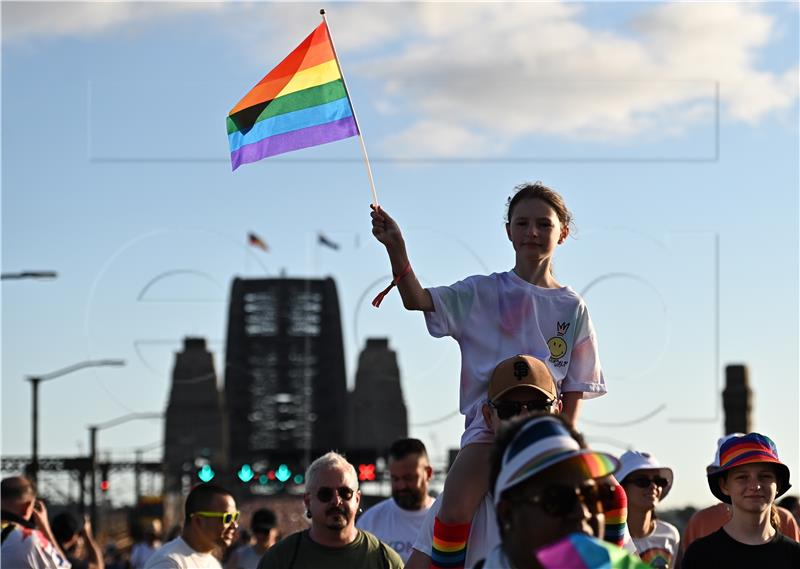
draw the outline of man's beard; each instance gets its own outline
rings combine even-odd
[[[401,509],[408,510],[418,510],[422,508],[424,501],[424,495],[420,490],[408,489],[396,491],[391,494],[396,503]]]
[[[347,526],[349,522],[348,512],[342,508],[331,507],[326,512],[326,520],[331,516],[340,515],[342,520],[340,523],[339,521],[335,522],[332,520],[326,523],[326,526],[328,529],[337,530]]]

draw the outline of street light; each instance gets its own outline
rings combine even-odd
[[[38,481],[38,472],[39,468],[38,451],[38,387],[40,382],[51,380],[78,370],[89,367],[101,367],[108,366],[117,367],[125,365],[125,361],[120,359],[102,359],[100,360],[87,360],[50,373],[37,376],[26,377],[26,379],[31,382],[32,390],[32,443],[31,466],[30,476],[35,485]]]
[[[90,462],[91,504],[90,515],[92,527],[97,527],[97,514],[96,495],[97,443],[97,431],[110,428],[134,420],[163,418],[164,414],[159,412],[142,412],[140,413],[132,413],[95,425],[88,425],[90,440]]]
[[[58,274],[54,271],[22,271],[24,272],[10,273],[3,273],[0,275],[0,279],[5,280],[14,280],[27,279],[46,280],[55,279]]]

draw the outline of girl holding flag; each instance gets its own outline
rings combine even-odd
[[[473,514],[488,489],[490,447],[493,437],[481,414],[481,406],[486,402],[487,382],[497,362],[518,354],[530,354],[546,362],[557,385],[566,419],[574,425],[579,414],[582,400],[599,396],[606,392],[594,330],[584,302],[574,290],[558,283],[552,272],[552,257],[556,249],[569,235],[571,215],[560,195],[540,182],[519,185],[508,203],[506,232],[516,254],[513,270],[489,275],[473,275],[452,285],[426,289],[421,286],[411,267],[400,227],[382,208],[372,206],[372,234],[386,247],[394,277],[393,282],[372,302],[377,307],[392,287],[397,286],[406,309],[423,311],[429,333],[435,337],[452,336],[459,344],[461,355],[460,411],[465,415],[465,430],[461,440],[461,449],[448,475],[442,499],[442,506],[434,526],[432,566],[463,567],[467,539]]]

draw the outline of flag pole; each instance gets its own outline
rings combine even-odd
[[[373,203],[374,207],[378,208],[378,200],[371,168],[366,148],[362,134],[362,130],[359,124],[353,102],[348,90],[345,78],[328,24],[326,17],[326,13],[324,9],[320,9],[320,14],[326,26],[326,30],[330,40],[332,49],[347,97],[351,107],[355,124],[358,131],[358,137],[365,163],[371,188]]]

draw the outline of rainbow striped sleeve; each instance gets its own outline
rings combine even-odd
[[[254,162],[266,157],[326,143],[358,135],[358,130],[334,53],[326,23],[322,22],[305,40],[243,97],[227,116],[227,129],[233,170],[246,163]]]

